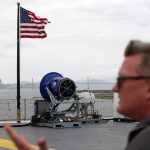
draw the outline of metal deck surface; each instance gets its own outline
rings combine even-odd
[[[16,131],[22,134],[25,134],[28,140],[31,144],[35,144],[38,137],[44,137],[47,139],[49,147],[56,150],[123,150],[126,144],[127,140],[127,136],[130,130],[132,130],[137,123],[122,123],[110,121],[106,122],[108,123],[88,124],[83,124],[82,123],[81,128],[65,128],[57,129],[45,127],[36,127],[28,126],[18,127],[14,127]],[[3,139],[9,139],[9,137],[6,133],[3,128],[0,128],[0,138]],[[4,149],[5,148],[0,148],[0,149]]]

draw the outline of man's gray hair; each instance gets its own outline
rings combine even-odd
[[[132,55],[141,54],[143,55],[143,59],[141,61],[139,65],[138,72],[139,70],[140,75],[150,76],[150,43],[146,42],[144,42],[137,40],[131,40],[128,44],[125,50],[125,54],[124,52],[125,57],[132,56]]]

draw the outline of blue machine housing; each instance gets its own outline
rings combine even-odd
[[[47,91],[46,88],[48,88],[51,93],[52,93],[56,100],[61,101],[65,100],[69,100],[74,95],[76,90],[76,86],[74,82],[71,79],[63,77],[62,75],[56,72],[51,72],[47,74],[42,78],[42,79],[40,83],[40,92],[42,96],[46,101],[51,102],[50,96],[49,96]]]

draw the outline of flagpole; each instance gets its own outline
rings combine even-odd
[[[21,121],[21,117],[20,102],[20,97],[21,99],[20,92],[20,4],[18,1],[17,6],[18,6],[17,11],[17,115],[16,120],[17,118],[17,123],[20,123]]]

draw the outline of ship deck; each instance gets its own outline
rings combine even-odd
[[[28,126],[14,127],[17,132],[26,136],[28,140],[31,144],[35,144],[38,137],[45,137],[48,142],[48,146],[53,149],[58,150],[114,150],[121,149],[123,150],[126,144],[127,140],[127,136],[129,132],[133,129],[136,124],[136,123],[132,123],[118,122],[109,121],[104,123],[90,124],[82,124],[80,128],[65,128],[57,129],[45,127],[34,127],[30,125]],[[4,149],[8,147],[13,150],[10,145],[9,147],[7,142],[1,142],[1,140],[9,140],[9,136],[6,133],[3,128],[0,128],[0,149]]]

